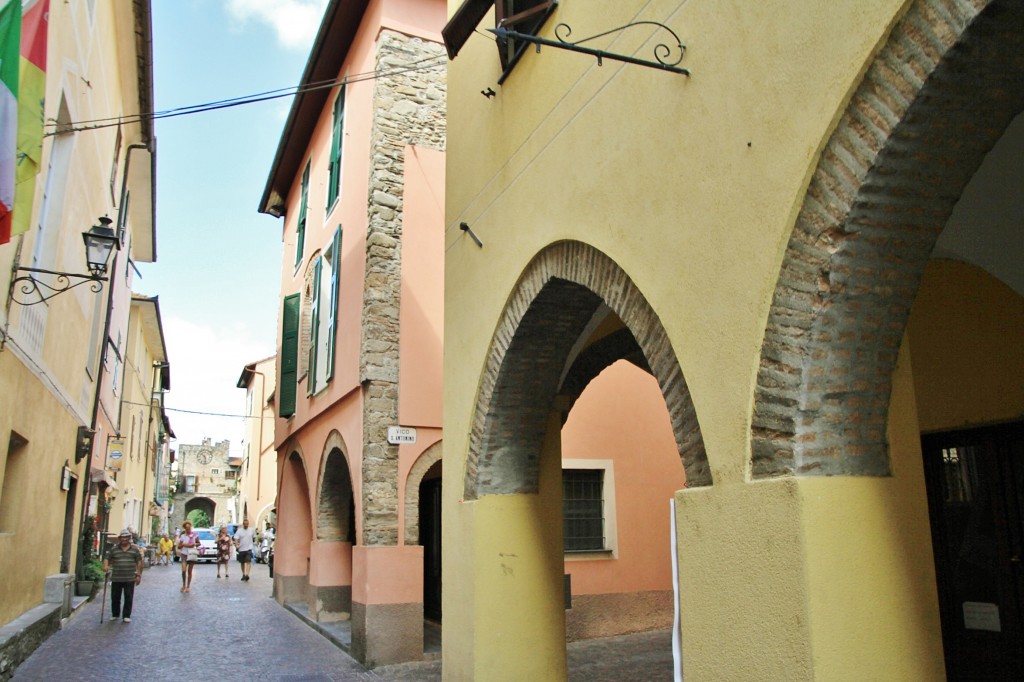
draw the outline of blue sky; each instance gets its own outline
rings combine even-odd
[[[157,263],[139,266],[142,277],[135,282],[138,294],[158,295],[171,368],[171,390],[167,395],[168,414],[179,444],[230,440],[232,453],[241,455],[242,419],[195,415],[181,410],[239,415],[244,411],[244,391],[234,386],[245,364],[275,353],[281,243],[281,221],[256,212],[291,100],[282,99],[156,121],[157,153]],[[297,85],[327,0],[153,0],[155,110],[159,111],[258,93]]]

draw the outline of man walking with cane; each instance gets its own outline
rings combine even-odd
[[[135,586],[140,583],[143,566],[143,559],[142,554],[138,547],[131,542],[131,530],[125,529],[119,534],[118,543],[109,550],[104,561],[104,571],[111,571],[111,609],[112,619],[122,618],[124,623],[129,623],[131,619]],[[124,601],[122,609],[122,595]]]

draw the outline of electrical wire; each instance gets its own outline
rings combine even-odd
[[[202,411],[181,409],[164,406],[163,409],[164,411],[185,413],[190,414],[204,416],[224,417],[246,419],[272,419],[272,416],[266,416],[231,414]],[[148,404],[129,401],[121,401],[124,404],[134,405],[144,407],[149,407]]]
[[[415,61],[405,66],[383,69],[338,79],[319,81],[300,86],[294,86],[211,102],[136,115],[103,118],[80,121],[66,125],[50,118],[44,125],[56,129],[45,133],[44,137],[75,132],[99,129],[140,122],[144,120],[155,120],[212,111],[293,96],[336,87],[414,71],[426,70],[442,66],[447,58],[443,56],[432,56]]]

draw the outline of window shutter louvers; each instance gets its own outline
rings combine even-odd
[[[313,395],[318,387],[316,379],[318,374],[317,359],[319,337],[320,295],[322,264],[323,258],[318,256],[313,265],[313,275],[311,295],[311,308],[307,384],[307,395]]]
[[[339,289],[341,262],[341,250],[342,231],[339,226],[334,233],[332,248],[332,265],[330,298],[328,304],[328,338],[326,364],[326,376],[329,381],[333,377],[337,327]]]
[[[282,325],[281,372],[279,394],[279,416],[284,417],[292,416],[295,412],[298,357],[299,311],[299,294],[294,294],[286,297],[283,302]]]

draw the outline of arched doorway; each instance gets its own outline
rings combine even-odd
[[[311,551],[315,557],[316,575],[310,578],[316,597],[310,605],[310,616],[317,621],[348,620],[352,615],[352,548],[356,540],[356,517],[351,473],[340,433],[331,432],[325,447],[327,454],[322,457],[316,519],[316,540]]]
[[[205,497],[194,497],[186,501],[184,518],[192,520],[195,527],[211,525],[216,517],[216,503],[212,499]],[[191,514],[195,511],[199,511],[206,517],[206,523],[195,523],[196,516]]]
[[[536,657],[537,668],[555,678],[565,675],[564,554],[560,431],[567,413],[592,378],[619,359],[627,359],[649,371],[657,381],[671,422],[673,438],[689,487],[711,486],[712,480],[696,411],[670,340],[657,315],[627,274],[601,251],[580,242],[558,242],[541,251],[525,269],[503,312],[488,354],[474,413],[462,499],[475,502],[476,526],[474,542],[481,560],[489,563],[481,572],[489,581],[488,588],[474,593],[476,628],[500,627]],[[482,655],[498,666],[506,651],[490,651]],[[452,603],[446,594],[446,612]]]
[[[309,582],[309,564],[311,544],[313,536],[311,504],[308,481],[304,459],[298,451],[292,451],[287,457],[282,468],[277,508],[281,510],[280,522],[275,539],[274,592],[276,598],[283,603],[306,602]]]

